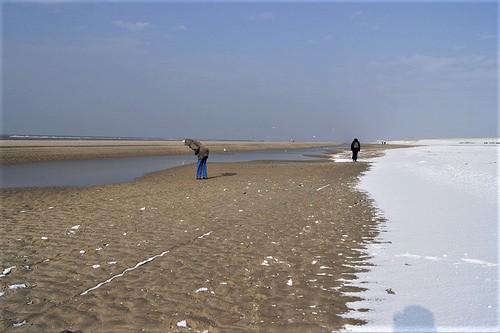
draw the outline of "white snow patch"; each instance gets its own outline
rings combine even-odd
[[[477,264],[482,265],[489,267],[495,267],[499,265],[494,263],[493,263],[482,260],[477,259],[461,258],[462,261],[465,262],[473,264]]]
[[[367,254],[374,257],[370,261],[373,265],[368,273],[358,273],[351,285],[368,288],[365,292],[357,293],[364,301],[349,303],[352,309],[369,308],[368,312],[350,312],[345,316],[369,321],[365,326],[346,326],[347,331],[380,332],[407,331],[458,332],[480,332],[498,331],[498,232],[498,170],[500,145],[481,142],[461,143],[456,141],[431,142],[429,146],[387,150],[384,156],[373,159],[372,168],[361,178],[359,187],[370,195],[387,220],[378,240],[392,242],[369,245]],[[397,294],[388,294],[387,290],[397,290]],[[404,264],[408,259],[413,259],[410,266]]]

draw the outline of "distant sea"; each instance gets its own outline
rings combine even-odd
[[[28,135],[9,134],[5,135],[0,135],[0,139],[5,140],[123,140],[146,141],[162,141],[181,140],[176,138],[171,139],[150,137],[126,137],[116,136],[112,137],[104,136],[87,136],[49,135]]]
[[[31,135],[9,134],[0,135],[0,140],[118,140],[141,141],[177,141],[185,138],[170,138],[148,137],[134,137],[112,136],[80,136],[58,135]],[[199,138],[197,139],[208,141],[242,141],[263,142],[267,140],[249,139],[216,139]],[[274,141],[273,139],[268,141]]]

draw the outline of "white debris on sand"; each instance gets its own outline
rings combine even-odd
[[[83,253],[84,255],[86,251],[84,250],[80,250],[79,253],[83,255]]]
[[[142,207],[141,209],[140,207],[140,211],[145,211],[146,207]]]
[[[1,275],[0,273],[0,277],[4,277],[10,274],[13,268],[17,267],[15,266],[10,266],[12,267],[5,268],[2,273]]]
[[[186,320],[183,320],[176,323],[177,327],[182,328],[188,328],[188,325]]]
[[[27,288],[27,285],[23,283],[18,283],[20,284],[13,284],[8,286],[8,288],[12,290],[21,289]]]
[[[41,239],[44,240],[48,240],[48,237],[44,236],[42,236]]]
[[[326,184],[328,185],[325,185],[316,189],[316,191],[319,191],[325,188],[330,186],[330,184]]]
[[[27,323],[26,320],[21,320],[23,321],[17,321],[13,323],[13,327],[15,328],[20,327],[26,324]]]
[[[166,250],[168,251],[163,251],[163,252],[154,256],[148,258],[142,261],[137,263],[135,266],[127,268],[120,273],[115,275],[104,281],[99,283],[95,286],[84,291],[79,294],[83,296],[87,294],[92,291],[97,289],[104,285],[109,283],[116,278],[124,276],[126,273],[134,270],[156,259],[157,258],[162,257],[171,251]],[[213,232],[211,231],[207,233],[197,237],[199,239],[203,238],[211,234]]]
[[[293,286],[293,282],[291,278],[289,279],[288,280],[286,284],[288,285],[286,286]]]
[[[114,265],[118,262],[116,261],[110,261],[106,263],[108,263],[108,265]]]
[[[204,292],[208,291],[208,288],[204,287],[202,287],[197,289],[193,292],[197,293]]]
[[[74,225],[76,226],[72,226],[71,229],[74,230],[78,230],[80,227],[80,225]]]
[[[213,231],[209,231],[211,232],[208,232],[202,235],[197,237],[199,239],[201,239],[205,237],[210,235]]]
[[[98,264],[96,264],[91,266],[93,267],[91,268],[96,269],[100,267],[100,265]]]

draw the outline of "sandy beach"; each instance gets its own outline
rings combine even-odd
[[[15,267],[1,279],[1,329],[28,332],[59,332],[65,330],[89,332],[115,331],[126,332],[185,332],[189,327],[192,331],[227,332],[326,332],[340,328],[345,324],[361,324],[361,321],[340,317],[349,310],[345,303],[357,300],[356,296],[342,294],[363,289],[343,284],[369,265],[360,250],[378,234],[374,210],[366,196],[352,188],[367,167],[365,163],[336,163],[329,161],[299,162],[257,162],[209,164],[209,180],[194,181],[194,165],[189,165],[150,174],[131,183],[83,188],[55,188],[5,189],[1,191],[1,269]]]
[[[0,164],[13,164],[60,160],[91,159],[115,157],[149,156],[160,155],[193,154],[190,150],[185,147],[181,141],[142,141],[120,140],[0,140]],[[299,149],[332,146],[336,144],[329,142],[289,142],[285,141],[277,142],[267,141],[263,142],[255,141],[203,141],[212,152],[233,152],[258,151],[284,149]]]

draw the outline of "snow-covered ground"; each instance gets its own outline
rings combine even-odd
[[[347,316],[368,320],[367,326],[347,326],[346,331],[381,332],[405,331],[414,332],[499,332],[498,239],[499,194],[498,171],[500,146],[495,144],[483,144],[490,139],[480,139],[474,144],[460,144],[455,141],[443,141],[426,146],[388,150],[385,156],[373,159],[372,167],[360,181],[359,187],[368,192],[383,216],[387,219],[379,238],[382,243],[370,245],[369,250],[374,265],[368,273],[361,273],[353,285],[368,288],[365,292],[355,294],[366,300],[348,304],[354,309],[371,309],[367,312],[351,312]]]
[[[500,138],[491,137],[489,138],[464,138],[442,139],[430,139],[408,140],[399,140],[385,141],[389,144],[414,145],[484,145],[493,144],[491,145],[500,144]],[[378,143],[382,140],[380,140],[376,143]]]

